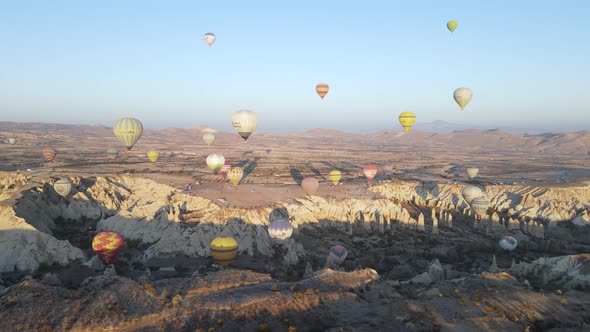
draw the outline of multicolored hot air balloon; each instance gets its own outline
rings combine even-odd
[[[453,96],[457,104],[460,106],[461,110],[465,108],[472,98],[472,90],[469,88],[462,87],[455,90]]]
[[[215,135],[211,133],[205,133],[202,138],[205,143],[209,146],[213,145],[212,144],[215,140]]]
[[[447,26],[448,30],[452,32],[457,28],[458,24],[459,23],[455,20],[451,20],[447,22]]]
[[[225,267],[229,265],[233,261],[237,255],[238,249],[238,244],[236,240],[230,237],[216,237],[210,244],[210,250],[213,257],[216,263],[220,265]]]
[[[116,232],[109,231],[105,231],[100,233],[95,236],[92,242],[92,248],[94,251],[106,265],[112,264],[115,260],[117,256],[123,249],[125,244],[124,239],[122,235]]]
[[[46,161],[50,163],[53,162],[57,153],[57,150],[53,148],[47,148],[42,151],[42,154]]]
[[[347,256],[347,249],[342,246],[338,245],[337,245],[330,248],[328,256],[332,263],[338,265],[343,263]]]
[[[222,168],[225,162],[225,160],[224,156],[218,153],[209,154],[206,160],[207,166],[216,173]]]
[[[470,179],[474,179],[477,175],[479,170],[478,168],[470,167],[468,168],[466,168],[466,172],[469,178]]]
[[[225,161],[223,166],[221,168],[218,173],[220,175],[225,179],[228,173],[231,168],[231,164],[227,161]]]
[[[288,240],[291,236],[293,232],[293,228],[289,220],[285,219],[276,219],[269,224],[268,229],[269,236],[274,239],[278,241],[283,241]]]
[[[377,173],[377,167],[374,165],[366,165],[365,167],[364,165],[363,172],[364,174],[368,180],[369,183],[371,183],[376,175]]]
[[[68,179],[63,178],[59,180],[54,183],[54,189],[60,196],[64,197],[64,198],[68,196],[71,191],[72,187],[72,182]]]
[[[135,145],[140,138],[143,132],[143,128],[142,123],[138,120],[134,118],[121,118],[116,121],[113,128],[114,133],[125,146],[129,150]]]
[[[119,151],[113,148],[109,148],[107,151],[107,156],[111,157],[109,158],[113,160],[114,160],[118,157],[119,153]]]
[[[302,190],[304,191],[306,195],[310,196],[314,194],[318,189],[319,188],[319,184],[318,180],[312,177],[307,177],[302,180],[301,185]]]
[[[483,196],[482,190],[478,187],[472,185],[468,185],[463,188],[461,193],[463,197],[468,204],[471,204],[471,202],[474,198]]]
[[[227,176],[230,180],[233,185],[237,187],[243,176],[244,172],[243,173],[243,168],[239,167],[232,167],[227,174]]]
[[[329,87],[328,84],[324,83],[320,83],[316,85],[316,91],[321,98],[322,99],[326,96],[329,91]]]
[[[337,170],[332,170],[329,174],[329,178],[335,186],[337,186],[340,180],[342,175],[341,171]]]
[[[490,201],[486,198],[482,196],[481,197],[477,197],[472,199],[470,204],[475,213],[478,220],[481,220],[482,216],[484,216],[490,206]]]
[[[250,135],[256,130],[257,124],[257,114],[253,111],[245,110],[241,110],[233,113],[232,118],[232,125],[235,131],[246,141]]]
[[[154,150],[150,150],[147,154],[148,159],[152,162],[155,163],[159,158],[159,152],[158,152]]]
[[[212,33],[209,32],[205,34],[203,38],[209,46],[210,47],[215,42],[216,38],[216,36]]]
[[[8,139],[8,143],[12,145],[15,145],[17,141],[17,139],[13,137],[11,137]]]
[[[405,132],[408,132],[413,125],[414,125],[416,120],[416,116],[414,113],[410,112],[402,112],[399,116],[399,121]]]
[[[507,251],[512,251],[517,247],[518,243],[518,242],[514,237],[510,236],[505,236],[500,239],[499,244],[501,248]]]

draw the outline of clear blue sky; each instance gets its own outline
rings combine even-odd
[[[147,128],[206,125],[223,130],[231,130],[231,114],[238,109],[251,109],[259,114],[259,131],[280,131],[325,128],[366,131],[400,128],[396,116],[403,111],[414,111],[422,123],[437,120],[491,127],[506,126],[568,131],[590,129],[590,1],[497,0],[439,1],[213,1],[7,1],[0,2],[0,121],[44,122],[112,125],[118,117],[138,116]],[[460,111],[452,98],[453,89],[463,86],[472,88],[475,96],[465,111]],[[318,82],[327,82],[332,90],[322,101],[314,91]],[[207,32],[216,33],[217,41],[210,49],[201,37]],[[446,21],[456,19],[460,24],[452,35],[446,28]]]

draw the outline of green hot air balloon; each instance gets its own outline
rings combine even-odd
[[[451,20],[447,22],[447,28],[452,32],[457,28],[458,24],[459,23],[455,20]]]

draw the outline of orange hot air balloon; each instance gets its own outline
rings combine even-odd
[[[321,98],[322,99],[326,96],[329,91],[329,87],[328,84],[324,83],[320,83],[316,85],[316,91]]]
[[[115,260],[117,256],[123,249],[125,244],[124,239],[122,235],[116,232],[109,231],[105,231],[100,233],[95,236],[92,242],[92,248],[94,251],[106,265],[112,264]]]
[[[318,180],[312,177],[309,177],[302,180],[301,185],[302,190],[304,191],[307,196],[312,195],[317,191],[319,187],[319,183]]]
[[[53,148],[47,148],[42,151],[42,154],[46,161],[49,162],[53,162],[57,153],[57,151]]]
[[[368,166],[364,166],[363,171],[364,174],[367,178],[369,183],[371,183],[376,175],[377,173],[377,167],[374,165],[366,165]]]

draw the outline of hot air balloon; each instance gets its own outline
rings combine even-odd
[[[12,145],[16,144],[17,140],[16,138],[12,137],[11,136],[8,140],[8,143]]]
[[[204,39],[209,46],[210,47],[215,42],[216,38],[216,36],[212,33],[209,32],[204,35]]]
[[[206,160],[208,167],[216,173],[222,168],[225,162],[225,158],[220,154],[218,153],[209,154]]]
[[[364,165],[363,172],[364,174],[367,178],[369,183],[371,183],[376,175],[377,173],[377,167],[374,165],[366,165],[365,167]]]
[[[319,188],[319,184],[318,180],[312,177],[308,177],[304,179],[303,179],[301,183],[301,187],[305,194],[309,196],[314,194],[318,189]]]
[[[47,148],[42,151],[42,154],[46,161],[51,163],[52,162],[53,162],[57,153],[57,151],[53,148]]]
[[[478,173],[479,169],[478,168],[470,167],[468,168],[466,168],[466,172],[469,178],[472,179],[476,177]]]
[[[465,108],[472,98],[472,90],[469,88],[462,87],[455,90],[453,96],[458,105],[460,106],[462,110]]]
[[[278,219],[271,222],[268,227],[268,232],[270,237],[278,241],[283,241],[287,240],[291,237],[293,230],[292,226],[288,219]]]
[[[331,262],[338,265],[343,263],[347,256],[347,249],[342,246],[338,245],[334,246],[329,249],[329,253],[328,255]]]
[[[232,118],[232,125],[237,133],[246,141],[250,135],[254,132],[257,126],[257,116],[255,112],[247,110],[241,110],[233,113]]]
[[[105,231],[100,233],[95,236],[92,242],[92,248],[94,251],[106,265],[112,264],[115,260],[117,256],[123,249],[125,244],[124,239],[122,235],[116,232],[109,231]]]
[[[237,187],[243,176],[244,172],[243,173],[243,168],[239,167],[232,167],[227,174],[227,176],[230,180],[233,185]]]
[[[107,150],[107,155],[113,160],[114,160],[118,157],[119,153],[119,151],[115,149],[111,148]]]
[[[481,197],[477,197],[472,199],[470,204],[476,215],[478,220],[481,220],[482,217],[487,211],[490,206],[490,201],[486,198],[482,196]]]
[[[328,84],[324,83],[320,83],[316,85],[316,91],[321,98],[322,99],[326,96],[329,91],[329,87]]]
[[[216,263],[222,266],[228,266],[230,262],[234,260],[237,255],[238,249],[238,244],[236,240],[230,237],[216,237],[210,244],[210,250],[213,257]]]
[[[415,114],[411,112],[402,112],[399,116],[399,121],[405,132],[408,132],[413,125],[415,124],[416,118]]]
[[[147,154],[148,159],[152,162],[155,163],[159,158],[159,152],[158,152],[154,150],[150,150]]]
[[[202,138],[205,143],[209,146],[213,145],[212,144],[215,140],[215,135],[211,133],[205,133]]]
[[[329,178],[335,186],[337,186],[340,180],[342,175],[341,171],[337,170],[332,170],[329,174]]]
[[[142,135],[143,129],[142,123],[138,120],[133,118],[121,118],[116,121],[113,128],[114,133],[125,146],[129,150],[135,145]]]
[[[452,32],[457,28],[458,24],[459,23],[455,20],[451,20],[447,22],[447,26],[448,30],[450,30]]]
[[[474,198],[483,196],[482,190],[478,187],[470,185],[466,186],[462,189],[462,195],[465,200],[468,204],[471,204],[471,202]]]
[[[517,247],[518,243],[518,242],[514,237],[510,236],[505,236],[500,239],[499,244],[501,248],[508,251],[512,251]]]
[[[72,182],[68,179],[60,179],[54,183],[54,189],[60,196],[64,197],[64,198],[68,196],[71,191],[72,187]]]
[[[223,178],[227,178],[226,177],[228,173],[231,168],[231,164],[227,161],[225,161],[224,164],[219,171],[219,173]]]

